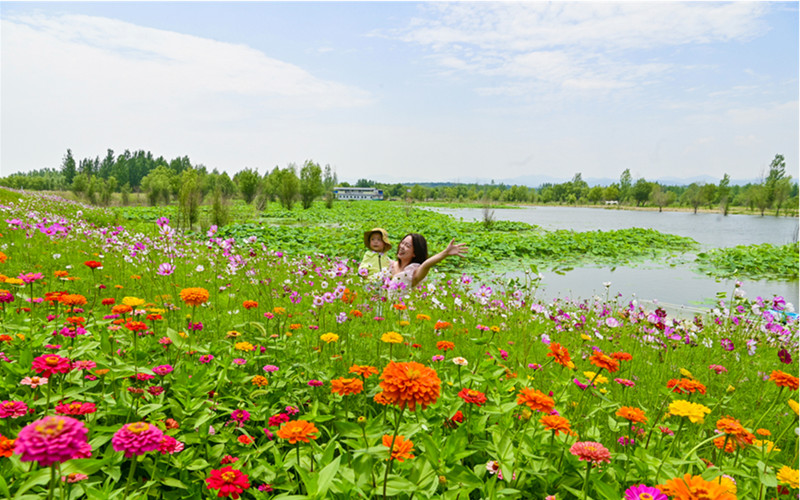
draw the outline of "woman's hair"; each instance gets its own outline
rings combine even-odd
[[[414,255],[410,263],[415,263],[422,264],[428,257],[427,243],[425,239],[422,235],[415,233],[409,233],[400,240],[400,241],[404,240],[407,236],[411,236]]]

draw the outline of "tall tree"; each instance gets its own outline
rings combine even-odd
[[[277,195],[282,206],[287,210],[291,210],[296,199],[299,189],[299,180],[296,173],[296,164],[289,164],[286,168],[278,171]]]
[[[250,204],[254,198],[258,189],[261,178],[257,171],[253,169],[245,168],[245,169],[236,173],[233,178],[233,182],[237,184],[238,190],[244,199],[245,203]]]
[[[75,177],[77,173],[76,163],[74,159],[72,154],[71,149],[67,149],[67,152],[62,161],[61,171],[64,176],[65,182],[68,186],[71,186]]]
[[[626,168],[620,176],[619,187],[619,200],[621,203],[627,200],[629,196],[632,185],[632,177],[629,169]]]
[[[322,179],[322,168],[311,160],[307,160],[301,170],[300,175],[300,182],[299,191],[303,208],[306,209],[310,208],[315,198],[319,196],[323,193],[324,187]]]
[[[717,195],[719,203],[720,208],[724,216],[728,215],[731,199],[730,177],[726,172],[718,185],[717,191]]]
[[[643,178],[639,178],[631,189],[631,194],[635,201],[637,206],[641,206],[649,199],[653,186],[653,184],[647,181]]]

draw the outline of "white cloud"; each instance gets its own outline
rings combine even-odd
[[[749,39],[764,33],[768,27],[761,19],[770,6],[761,3],[589,2],[465,3],[435,3],[426,7],[423,17],[414,18],[406,30],[393,34],[404,41],[423,45],[449,70],[461,69],[462,73],[507,78],[514,82],[479,89],[479,93],[519,95],[529,88],[544,84],[549,88],[605,91],[627,88],[650,82],[654,77],[671,69],[672,65],[657,60],[643,61],[634,59],[644,50],[700,43]]]

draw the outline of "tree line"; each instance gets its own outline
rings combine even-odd
[[[193,165],[187,156],[166,160],[163,156],[155,157],[148,151],[125,152],[116,156],[110,148],[102,160],[98,157],[76,160],[68,148],[59,169],[47,168],[0,178],[0,186],[31,190],[71,191],[93,204],[109,205],[115,192],[123,205],[130,204],[131,193],[144,193],[150,205],[168,204],[174,201],[190,207],[208,200],[222,212],[231,198],[238,197],[262,210],[268,202],[276,200],[289,210],[298,202],[307,209],[316,198],[323,197],[329,207],[333,202],[333,188],[339,185],[335,171],[328,164],[323,167],[309,159],[301,166],[291,163],[283,168],[277,166],[261,175],[256,169],[246,168],[235,173],[231,179],[227,172],[210,171],[202,164]],[[595,205],[609,203],[624,205],[664,207],[675,206],[692,207],[696,213],[700,207],[711,209],[717,207],[725,215],[733,205],[762,213],[774,209],[777,216],[783,208],[798,207],[798,184],[787,174],[784,156],[777,154],[758,182],[732,186],[727,173],[718,183],[692,183],[688,185],[666,185],[641,178],[634,180],[628,168],[623,171],[618,181],[606,186],[589,186],[577,172],[569,182],[547,183],[535,188],[521,185],[444,183],[386,184],[361,178],[355,186],[381,188],[388,198],[419,200],[531,203],[569,205]]]

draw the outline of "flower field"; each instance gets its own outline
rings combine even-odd
[[[214,228],[203,234],[177,232],[166,217],[124,227],[108,212],[50,197],[21,197],[0,191],[0,370],[0,497],[24,499],[369,498],[683,500],[798,498],[798,324],[791,307],[780,296],[747,298],[745,283],[733,290],[705,317],[679,318],[616,296],[538,300],[535,279],[484,283],[478,273],[433,274],[416,290],[391,290],[365,282],[352,259],[316,254],[288,256],[267,237],[222,237]]]

